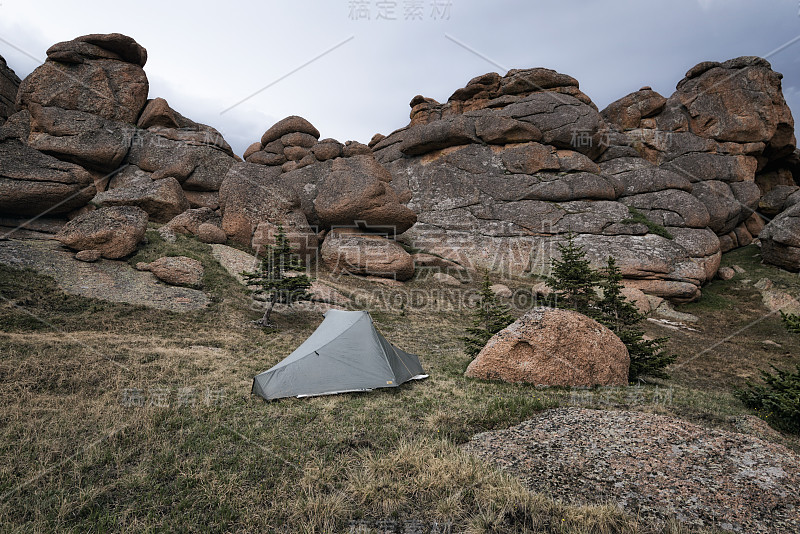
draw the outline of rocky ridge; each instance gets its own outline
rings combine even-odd
[[[146,212],[148,220],[219,243],[229,239],[258,251],[272,242],[281,225],[296,248],[311,260],[318,252],[331,269],[403,280],[413,275],[415,259],[406,249],[433,253],[443,261],[473,269],[485,267],[511,275],[544,273],[565,234],[572,232],[598,267],[609,254],[616,257],[629,289],[677,301],[697,299],[701,286],[717,273],[721,253],[761,237],[764,259],[788,269],[800,270],[800,244],[794,238],[800,189],[795,179],[800,168],[793,118],[781,92],[781,77],[766,60],[752,56],[700,64],[689,70],[668,98],[646,86],[599,110],[573,77],[546,68],[518,69],[475,77],[443,103],[418,95],[411,100],[410,124],[386,136],[377,133],[368,145],[325,138],[307,119],[292,115],[273,125],[239,158],[217,130],[184,117],[161,98],[149,98],[145,49],[129,36],[95,33],[51,46],[46,62],[20,83],[4,63],[0,64],[0,99],[10,115],[0,128],[0,213],[10,219],[41,215],[72,219],[99,208],[134,206]]]
[[[761,196],[793,179],[790,162],[796,157],[793,119],[781,93],[780,77],[764,59],[748,57],[694,67],[678,85],[675,93],[667,99],[646,86],[599,111],[573,78],[548,69],[511,70],[504,76],[492,73],[477,77],[455,92],[444,105],[420,95],[411,100],[410,125],[380,139],[372,146],[377,159],[394,174],[393,186],[411,199],[409,205],[418,215],[418,223],[401,237],[416,247],[456,260],[515,274],[544,272],[564,235],[572,231],[598,267],[609,254],[616,257],[629,286],[672,300],[693,300],[699,296],[701,286],[716,274],[721,252],[751,243],[766,224],[756,212]]]

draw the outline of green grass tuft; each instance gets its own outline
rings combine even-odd
[[[648,219],[642,212],[631,206],[627,207],[630,215],[631,216],[621,221],[624,224],[644,224],[650,233],[663,237],[670,240],[675,239],[666,228]]]

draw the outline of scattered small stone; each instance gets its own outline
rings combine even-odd
[[[677,321],[694,323],[699,321],[698,317],[691,314],[676,311],[672,306],[669,301],[663,301],[655,311],[656,315]]]
[[[733,268],[729,267],[722,267],[718,270],[717,275],[721,280],[726,281],[731,280],[735,276],[736,272]]]
[[[89,262],[89,263],[98,261],[102,255],[102,251],[95,249],[89,249],[80,251],[75,254],[75,259],[79,261],[85,262]]]
[[[758,289],[763,290],[768,290],[772,288],[774,284],[771,280],[766,278],[762,278],[757,282],[753,285]]]
[[[490,290],[494,293],[495,296],[503,298],[510,298],[513,294],[510,288],[503,284],[495,284],[490,286]]]
[[[453,286],[460,286],[461,282],[453,276],[445,273],[437,272],[432,275],[432,280],[441,284]]]
[[[165,225],[160,227],[157,231],[163,240],[168,243],[175,243],[177,238],[175,231],[170,227]]]
[[[745,273],[746,272],[745,269],[744,269],[738,265],[733,265],[732,268],[736,273],[741,274]]]

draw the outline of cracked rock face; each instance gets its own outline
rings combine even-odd
[[[163,98],[148,99],[149,84],[144,69],[148,53],[132,38],[115,33],[86,35],[54,45],[48,51],[48,59],[20,84],[2,62],[0,66],[0,118],[6,119],[7,96],[12,95],[17,110],[0,128],[0,149],[3,153],[0,171],[4,194],[0,206],[3,212],[12,215],[34,215],[55,206],[51,213],[59,215],[82,209],[91,199],[101,206],[140,206],[154,221],[165,222],[190,207],[219,208],[219,190],[228,171],[237,160],[230,147],[217,130],[190,120],[171,108]]]
[[[790,271],[800,271],[800,203],[791,206],[769,222],[759,236],[761,240],[761,255],[765,262],[773,264]]]
[[[16,95],[21,81],[14,71],[8,66],[4,58],[0,55],[0,126],[4,123],[7,118],[15,112]]]
[[[742,58],[719,64],[693,67],[669,99],[645,87],[618,100],[600,113],[573,78],[542,68],[479,76],[454,93],[445,105],[419,95],[411,101],[411,124],[375,141],[374,156],[394,175],[393,186],[401,195],[410,196],[409,207],[417,213],[417,223],[401,237],[416,247],[475,268],[485,267],[511,274],[545,274],[563,236],[572,231],[596,267],[602,266],[609,255],[615,256],[629,286],[679,302],[698,298],[701,286],[715,275],[722,251],[747,244],[754,238],[749,230],[763,190],[755,181],[757,171],[789,167],[786,154],[793,152],[795,140],[785,132],[794,122],[781,94],[780,77],[764,59]],[[725,86],[726,91],[708,91],[716,82]],[[761,96],[751,99],[747,95],[756,89]]]
[[[402,236],[416,247],[474,267],[488,267],[514,274],[544,274],[566,233],[574,232],[597,268],[611,255],[617,259],[625,277],[638,283],[649,293],[680,300],[690,300],[699,297],[699,287],[713,276],[719,263],[719,239],[707,228],[710,217],[704,205],[685,189],[691,189],[691,183],[642,159],[635,172],[639,177],[631,191],[651,191],[624,197],[617,192],[625,189],[625,180],[617,175],[556,169],[525,174],[523,169],[510,168],[507,152],[519,150],[519,145],[503,150],[497,147],[473,144],[443,150],[418,158],[402,158],[387,164],[394,177],[393,184],[401,191],[408,190],[412,196],[409,207],[418,213],[417,223]],[[636,206],[652,220],[667,227],[673,238],[669,239],[651,233],[646,225],[632,218],[629,206]]]
[[[16,139],[7,139],[0,142],[0,189],[4,192],[0,197],[0,212],[24,215],[37,215],[47,210],[54,215],[67,213],[84,205],[94,196],[95,190],[92,175],[85,169],[75,164],[62,161],[29,147]]]
[[[91,44],[78,40],[56,44],[48,50],[48,59],[21,83],[17,96],[17,109],[27,109],[32,103],[45,107],[54,107],[94,114],[109,120],[135,124],[146,103],[149,87],[147,77],[141,65],[130,62],[105,48],[108,44]],[[92,52],[83,53],[82,48],[88,45]]]
[[[294,249],[304,256],[317,248],[317,239],[301,209],[300,201],[294,190],[279,179],[281,169],[243,162],[233,164],[225,177],[220,190],[220,201],[222,213],[222,228],[230,239],[244,245],[258,248],[266,244],[274,244],[274,237],[279,225],[283,227]]]

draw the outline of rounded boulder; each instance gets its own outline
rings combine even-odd
[[[104,258],[117,259],[128,255],[135,251],[138,243],[143,239],[147,228],[148,216],[144,210],[133,206],[116,206],[101,208],[84,214],[68,222],[59,233],[55,235],[55,239],[71,249],[79,251],[86,250],[98,250]]]
[[[592,319],[574,311],[546,308],[535,308],[492,338],[468,367],[465,374],[469,377],[518,383],[529,383],[537,385],[582,387],[601,386],[622,386],[627,384],[630,359],[626,346],[613,332]]]

